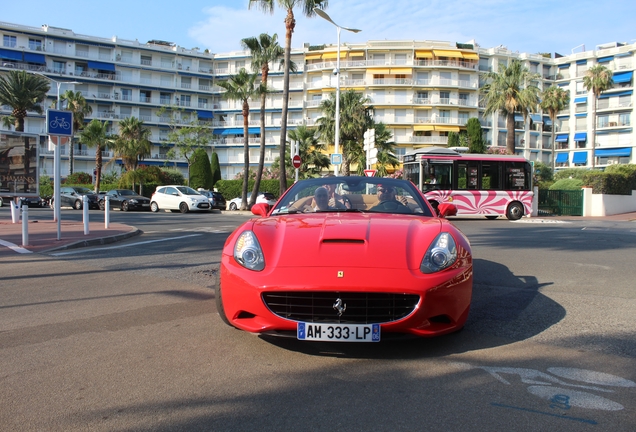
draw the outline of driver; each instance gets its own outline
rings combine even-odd
[[[405,204],[406,198],[402,197],[396,198],[396,192],[394,187],[388,185],[382,184],[378,184],[377,189],[377,195],[379,202],[372,208],[378,208],[383,207],[387,205],[391,205],[397,207],[404,207],[408,208]]]

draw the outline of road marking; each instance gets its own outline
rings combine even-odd
[[[100,248],[90,249],[90,251],[101,251],[118,249],[146,244],[158,242],[168,241],[180,239],[197,236],[201,236],[203,234],[189,234],[191,235],[154,240],[139,242],[122,245]],[[85,253],[86,251],[85,249],[76,250],[56,253],[50,254],[53,256],[61,256],[81,253]]]
[[[4,246],[18,253],[26,254],[27,253],[32,253],[32,251],[30,251],[24,248],[12,243],[2,240],[0,240],[0,245]]]
[[[571,222],[561,220],[549,219],[532,218],[528,218],[526,219],[522,219],[511,221],[510,222],[515,223],[519,223],[540,224],[570,224]]]
[[[597,423],[596,421],[589,419],[579,418],[573,417],[547,412],[526,408],[502,404],[494,402],[490,404],[493,406],[512,409],[534,413],[539,414],[555,417],[566,420],[570,420],[596,425]]]

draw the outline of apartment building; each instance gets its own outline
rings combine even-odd
[[[480,119],[488,145],[506,147],[506,119],[498,114],[485,117],[479,91],[484,81],[484,72],[498,70],[499,65],[518,59],[540,77],[535,83],[541,90],[555,84],[570,91],[571,106],[560,113],[554,126],[546,113],[537,112],[525,119],[519,114],[515,119],[516,151],[530,160],[550,163],[554,156],[558,168],[591,166],[595,156],[598,168],[615,163],[633,163],[634,134],[631,126],[635,44],[610,43],[565,56],[513,52],[504,47],[483,48],[474,43],[463,44],[440,41],[369,41],[361,44],[343,44],[340,48],[340,90],[353,89],[370,98],[375,120],[386,124],[393,134],[398,157],[417,147],[446,145],[449,132],[460,132],[472,116]],[[243,121],[240,102],[226,101],[217,83],[244,68],[250,69],[250,58],[247,52],[215,54],[195,48],[187,49],[170,42],[155,40],[145,42],[80,35],[70,30],[50,26],[32,27],[1,22],[0,71],[22,69],[47,76],[53,81],[46,105],[50,106],[56,101],[58,82],[62,93],[68,88],[82,92],[94,111],[86,120],[97,119],[108,121],[113,133],[117,132],[120,119],[136,116],[151,129],[152,152],[144,164],[177,167],[187,173],[187,162],[182,158],[169,158],[167,137],[171,125],[190,122],[194,115],[215,133],[208,150],[218,152],[224,178],[232,178],[243,170]],[[321,115],[318,104],[337,88],[334,73],[338,52],[336,45],[306,45],[292,51],[292,59],[299,67],[290,79],[288,130],[303,124],[313,126]],[[283,74],[277,63],[271,66],[269,85],[274,91],[266,100],[266,165],[270,165],[278,155],[282,105]],[[602,63],[614,72],[615,88],[601,94],[595,119],[592,114],[593,96],[583,88],[582,78],[587,68]],[[249,135],[250,160],[257,165],[260,139],[260,101],[250,103]],[[94,165],[94,150],[75,143],[75,171],[92,172]],[[30,112],[26,120],[25,132],[43,135],[46,130],[44,117]],[[40,173],[52,173],[53,153],[43,138],[40,148]],[[62,176],[68,174],[68,148],[62,148]],[[161,107],[179,107],[176,119],[167,117]],[[595,147],[588,139],[595,121],[597,130]],[[553,127],[556,133],[556,148],[552,150],[551,135]],[[107,149],[103,151],[106,164],[114,155]],[[107,170],[119,170],[116,159],[107,166]],[[0,115],[10,115],[11,108],[3,106]]]

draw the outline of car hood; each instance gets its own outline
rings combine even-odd
[[[427,249],[442,229],[442,221],[436,218],[372,213],[325,213],[306,215],[292,215],[269,217],[254,220],[252,228],[262,248],[268,266],[285,267],[364,267],[404,269],[404,268],[417,269]]]

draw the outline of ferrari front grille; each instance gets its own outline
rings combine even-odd
[[[410,294],[376,293],[344,292],[265,292],[262,296],[264,302],[273,313],[283,318],[305,322],[363,324],[392,322],[404,318],[414,311],[419,301],[419,296]]]

